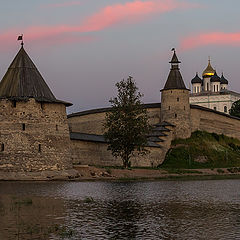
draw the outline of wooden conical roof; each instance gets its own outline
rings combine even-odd
[[[57,100],[46,83],[38,70],[35,65],[26,52],[22,46],[13,61],[9,67],[0,84],[0,98],[10,98],[18,100],[24,98],[34,98],[38,101],[49,102],[61,102],[68,106],[72,104]]]
[[[171,62],[170,60],[171,66],[171,68],[166,82],[163,90],[176,89],[186,89],[186,87],[184,83],[183,79],[181,75],[180,70],[178,65],[180,62],[177,57],[175,51],[174,52]]]

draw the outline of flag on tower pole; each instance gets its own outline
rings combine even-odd
[[[19,35],[17,39],[17,41],[23,41],[21,43],[22,47],[24,45],[23,40],[23,34],[21,35]]]
[[[19,35],[17,39],[18,41],[23,40],[23,35]]]

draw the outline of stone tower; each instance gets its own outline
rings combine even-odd
[[[0,171],[8,171],[15,172],[24,171],[28,172],[35,171],[54,170],[58,171],[72,168],[70,150],[70,140],[66,114],[66,106],[70,106],[71,104],[56,99],[32,61],[22,46],[7,71],[0,83]]]
[[[171,62],[170,60],[171,65],[171,69],[168,77],[164,87],[161,91],[161,122],[166,121],[176,126],[174,131],[173,138],[188,138],[191,134],[190,115],[189,92],[186,88],[179,69],[179,65],[180,61],[178,59],[174,50],[173,56]]]

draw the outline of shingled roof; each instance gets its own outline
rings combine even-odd
[[[174,53],[171,62],[170,60],[171,65],[171,69],[167,80],[166,82],[163,90],[176,89],[186,89],[185,85],[180,72],[178,64],[180,63],[176,55],[176,54],[175,50]]]
[[[70,106],[73,104],[57,100],[46,83],[38,70],[22,46],[13,61],[9,67],[0,84],[0,98],[8,98],[18,100],[29,98],[34,98],[38,101],[43,102],[64,103],[66,106]]]

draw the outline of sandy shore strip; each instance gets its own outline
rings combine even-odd
[[[148,180],[176,180],[180,179],[187,180],[212,179],[240,179],[240,168],[235,167],[225,168],[203,169],[163,169],[139,168],[125,169],[113,167],[97,167],[85,165],[75,165],[74,169],[61,171],[54,171],[32,172],[0,172],[0,181],[67,181],[115,181]]]

